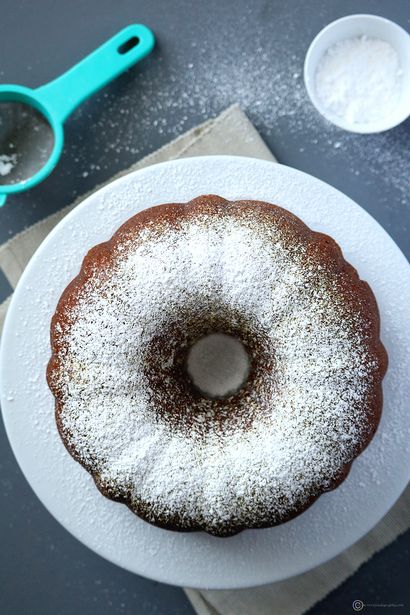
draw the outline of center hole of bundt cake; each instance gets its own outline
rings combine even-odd
[[[188,374],[195,387],[201,391],[204,396],[211,398],[223,398],[238,391],[246,381],[249,373],[249,356],[244,346],[239,339],[226,334],[217,332],[202,337],[190,348],[187,358],[187,368]]]

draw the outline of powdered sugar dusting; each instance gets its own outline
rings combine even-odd
[[[17,161],[17,156],[16,154],[8,155],[2,154],[4,155],[0,155],[0,176],[5,176],[9,174],[11,172],[15,165]]]
[[[60,420],[69,443],[106,489],[126,496],[134,507],[149,506],[151,521],[178,518],[185,528],[200,523],[207,531],[221,532],[224,525],[259,524],[273,519],[279,521],[313,494],[325,490],[351,460],[367,431],[366,404],[377,365],[367,349],[363,325],[357,314],[349,315],[340,303],[335,276],[318,268],[318,262],[310,261],[303,243],[291,249],[280,225],[261,225],[251,212],[239,219],[230,216],[183,221],[178,230],[166,225],[161,229],[147,227],[138,237],[120,246],[113,274],[103,281],[96,275],[85,286],[68,332],[62,336],[67,352],[57,377],[64,394]],[[209,399],[199,400],[190,412],[191,428],[175,425],[158,413],[146,373],[147,349],[152,339],[188,306],[210,309],[214,298],[250,319],[257,335],[262,332],[276,364],[273,373],[266,372],[262,388],[238,404],[238,414],[245,417],[257,409],[259,418],[247,428],[225,423],[223,428],[213,419],[215,408]],[[177,352],[170,339],[168,356],[161,357],[165,371]]]
[[[402,86],[402,71],[397,53],[391,45],[383,40],[363,36],[354,38],[342,40],[330,47],[319,62],[316,74],[316,87],[318,95],[328,112],[351,123],[367,123],[388,117],[395,111],[400,101]]]

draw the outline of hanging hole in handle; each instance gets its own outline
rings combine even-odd
[[[125,42],[118,47],[118,52],[123,55],[124,54],[128,52],[139,44],[140,40],[137,36],[133,36]]]

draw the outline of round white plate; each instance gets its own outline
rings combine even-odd
[[[67,530],[100,555],[129,570],[157,580],[179,585],[207,588],[237,588],[277,581],[305,571],[335,556],[368,532],[390,508],[407,484],[410,464],[410,414],[407,407],[410,394],[410,271],[408,262],[389,236],[365,211],[337,190],[308,175],[275,163],[236,157],[215,156],[171,161],[141,170],[119,179],[86,199],[53,230],[37,251],[26,269],[14,294],[5,325],[0,357],[1,400],[7,432],[16,457],[27,479],[42,502]],[[234,537],[221,539],[202,533],[179,533],[158,529],[137,518],[123,505],[109,501],[98,492],[90,476],[67,453],[55,428],[53,398],[46,384],[45,371],[49,356],[49,330],[50,320],[62,291],[78,271],[84,255],[90,247],[109,238],[121,223],[137,212],[149,206],[166,202],[185,201],[205,193],[214,193],[230,199],[258,199],[280,204],[302,218],[313,229],[329,233],[339,242],[347,259],[372,286],[381,310],[382,337],[390,357],[390,367],[384,383],[385,404],[381,423],[373,442],[353,465],[350,475],[340,488],[321,497],[309,510],[290,522],[272,529],[246,531]]]

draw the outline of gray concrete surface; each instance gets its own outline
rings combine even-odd
[[[204,119],[218,113],[231,103],[239,102],[280,161],[317,176],[345,192],[371,213],[385,227],[409,258],[410,192],[410,121],[387,133],[372,136],[350,135],[326,123],[312,108],[305,95],[301,75],[304,55],[312,38],[326,23],[349,13],[366,12],[384,15],[410,30],[410,4],[408,0],[388,2],[381,0],[209,0],[203,3],[198,0],[122,0],[58,1],[0,0],[0,82],[19,83],[35,87],[58,75],[122,27],[133,22],[147,23],[155,32],[159,43],[152,55],[78,109],[66,124],[66,147],[58,168],[44,183],[29,192],[10,199],[0,213],[0,242],[67,204],[77,196]],[[181,589],[161,585],[125,572],[94,555],[63,530],[41,505],[21,475],[1,427],[0,432],[1,561],[0,568],[0,614],[5,615],[93,615],[154,613],[160,615],[193,613]],[[410,563],[410,532],[379,554],[311,611],[315,615],[330,613],[351,613],[355,598],[370,603],[407,603],[407,610],[399,608],[394,612],[409,612],[410,594],[406,576]],[[0,279],[0,301],[8,292],[7,281]],[[366,612],[380,613],[380,609],[366,608]]]

